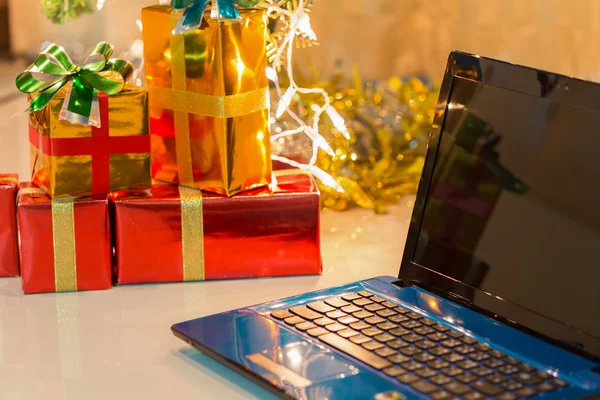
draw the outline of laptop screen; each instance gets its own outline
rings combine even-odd
[[[413,262],[596,337],[600,338],[600,149],[600,113],[594,111],[457,77],[452,84],[432,178],[413,256]]]

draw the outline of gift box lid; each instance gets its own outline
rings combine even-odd
[[[0,188],[10,188],[15,189],[18,185],[18,174],[0,174]]]
[[[19,206],[46,206],[51,205],[53,200],[46,193],[31,182],[23,182],[18,185],[17,202]],[[94,196],[73,198],[75,204],[83,202],[88,203],[108,203],[108,198],[103,195],[98,195]],[[60,200],[54,200],[55,201],[61,201]]]

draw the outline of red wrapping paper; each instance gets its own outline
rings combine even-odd
[[[311,175],[296,171],[281,171],[274,174],[277,184],[270,187],[242,193],[230,198],[208,193],[202,193],[204,252],[204,275],[207,280],[294,275],[319,274],[322,269],[319,230],[319,192]],[[181,204],[178,186],[154,186],[149,192],[120,192],[109,195],[114,211],[114,234],[116,250],[116,268],[117,284],[179,281],[183,280]]]
[[[18,175],[14,174],[0,174],[0,277],[15,276],[19,276],[19,267],[17,243],[17,231],[15,205],[15,201],[18,184]]]
[[[58,283],[55,256],[56,245],[53,239],[53,228],[52,199],[43,193],[27,193],[27,189],[36,188],[30,183],[23,183],[19,186],[18,203],[18,216],[20,240],[20,256],[23,291],[27,293],[56,292]],[[111,254],[108,203],[106,195],[75,199],[73,206],[73,227],[75,242],[76,280],[78,291],[107,289],[112,286]]]

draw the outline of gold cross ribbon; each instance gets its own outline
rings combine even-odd
[[[193,189],[180,186],[179,190],[181,205],[181,212],[183,271],[183,281],[200,281],[205,279],[204,258],[204,247],[203,216],[202,193],[200,190]]]

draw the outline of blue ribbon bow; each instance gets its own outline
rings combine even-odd
[[[219,21],[241,22],[242,19],[234,4],[237,4],[243,7],[251,3],[257,4],[259,1],[248,0],[171,0],[171,7],[177,9],[185,9],[181,18],[173,33],[177,34],[181,34],[188,30],[200,27],[206,7],[209,1],[212,2],[211,18],[215,19]]]

